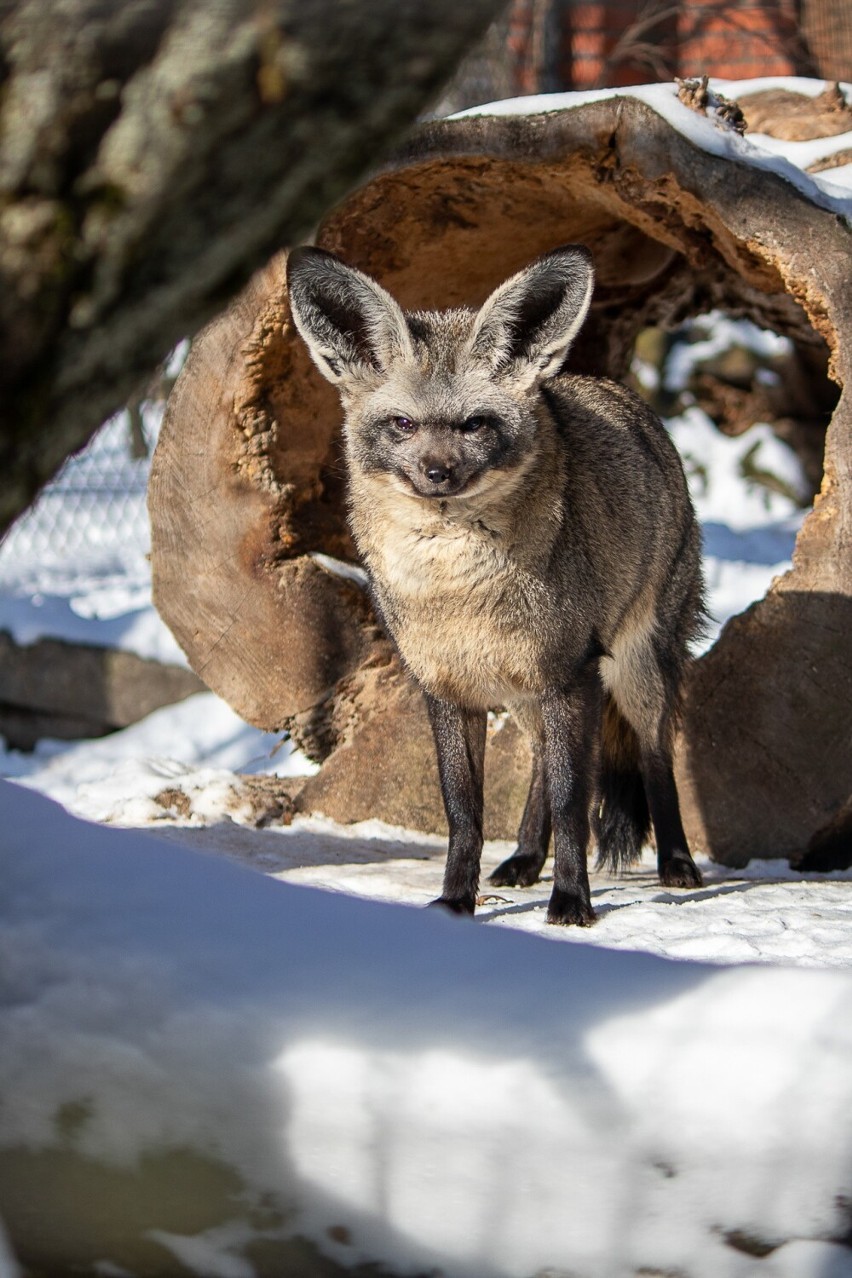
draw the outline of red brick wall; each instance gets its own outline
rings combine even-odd
[[[800,29],[798,0],[628,0],[514,0],[510,12],[508,49],[516,93],[617,86],[705,74],[734,79],[763,75],[808,74],[814,72]]]

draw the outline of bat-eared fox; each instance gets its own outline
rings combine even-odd
[[[530,885],[539,878],[553,834],[554,868],[548,922],[585,925],[594,922],[586,860],[590,836],[596,840],[600,863],[617,870],[637,858],[652,824],[662,884],[689,889],[702,883],[685,839],[672,767],[672,741],[690,642],[700,631],[703,615],[700,537],[678,454],[660,420],[633,392],[610,380],[562,372],[563,361],[589,307],[594,278],[590,253],[579,245],[548,251],[497,288],[479,309],[405,312],[378,283],[321,249],[299,248],[289,255],[288,287],[294,321],[321,373],[338,387],[344,410],[351,528],[368,574],[376,607],[408,670],[423,690],[435,738],[441,786],[449,827],[449,850],[440,904],[460,914],[475,911],[483,837],[483,766],[488,710],[509,709],[530,739],[534,767],[515,852],[489,877],[494,885]]]

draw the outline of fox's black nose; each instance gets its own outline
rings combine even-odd
[[[429,462],[424,468],[425,474],[429,481],[437,486],[449,479],[451,472],[449,467],[435,462]]]

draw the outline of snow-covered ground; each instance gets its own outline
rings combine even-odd
[[[243,1278],[334,1273],[363,1261],[392,1273],[469,1278],[616,1278],[642,1274],[718,1278],[849,1278],[852,1187],[852,873],[802,877],[775,860],[730,872],[699,857],[706,886],[687,895],[659,888],[650,859],[624,880],[594,876],[595,929],[548,929],[543,920],[550,885],[486,893],[473,923],[418,909],[440,890],[442,841],[375,823],[343,828],[317,817],[259,829],[247,775],[298,773],[311,767],[280,740],[247,727],[212,694],[202,694],[98,742],[43,742],[32,755],[0,751],[0,808],[0,1220],[0,1278],[17,1278],[16,1250],[38,1271]],[[46,634],[183,660],[151,607],[144,504],[145,461],[130,463],[119,493],[98,478],[107,453],[126,456],[126,425],[117,419],[0,548],[0,625],[25,643]],[[710,605],[717,629],[787,568],[802,512],[792,498],[743,479],[745,453],[796,491],[795,460],[764,424],[730,441],[692,404],[669,424],[685,458],[704,531]],[[702,344],[693,342],[666,370],[672,385],[684,385]],[[778,340],[738,327],[738,338],[758,346]],[[727,321],[716,316],[704,342],[721,340]],[[508,848],[486,847],[486,872]]]
[[[155,826],[176,838],[248,863],[286,880],[392,901],[423,904],[438,894],[443,864],[442,841],[372,824],[337,828],[320,818],[298,819],[291,827],[254,829],[255,808],[236,773],[296,775],[313,769],[287,742],[249,728],[213,694],[202,694],[99,741],[75,743],[44,741],[33,754],[0,751],[0,774],[20,781],[92,820],[127,826]],[[151,605],[145,494],[146,461],[127,462],[127,424],[118,417],[66,471],[0,548],[0,624],[25,643],[45,634],[131,648],[142,655],[184,660]],[[650,856],[641,869],[622,881],[596,877],[593,889],[600,922],[591,934],[545,928],[544,918],[550,886],[485,894],[478,916],[481,924],[543,933],[553,939],[731,962],[753,959],[825,966],[852,963],[851,892],[845,883],[811,876],[809,882],[774,860],[737,874],[701,859],[707,889],[685,898],[659,889]],[[802,488],[796,456],[761,422],[736,439],[723,436],[687,395],[685,408],[668,424],[684,458],[705,538],[705,567],[712,624],[705,643],[710,643],[726,619],[762,595],[775,575],[786,570],[804,511],[793,498],[744,477],[744,458],[750,457],[749,474],[774,473],[793,495]],[[684,389],[695,366],[735,342],[767,358],[784,354],[786,340],[719,315],[710,317],[686,341],[674,347],[664,368],[669,393]],[[506,844],[486,848],[486,867],[508,854]],[[145,417],[151,441],[157,434],[158,412],[149,408]]]
[[[372,824],[339,828],[321,818],[300,818],[291,826],[255,829],[256,807],[237,774],[299,775],[313,768],[283,740],[250,728],[211,693],[157,711],[139,724],[95,742],[44,742],[31,754],[0,750],[0,773],[50,796],[78,815],[117,826],[154,826],[171,837],[251,865],[281,879],[389,901],[423,905],[439,893],[444,851],[441,840]],[[128,461],[127,422],[119,416],[67,470],[0,547],[0,623],[22,643],[46,635],[130,648],[141,655],[183,661],[183,655],[151,606],[145,490],[147,461]],[[706,883],[704,891],[685,897],[661,889],[654,879],[652,856],[625,880],[595,876],[593,887],[600,922],[591,933],[548,929],[544,920],[550,885],[546,877],[536,889],[485,891],[478,915],[479,925],[542,933],[551,939],[733,963],[751,959],[826,967],[852,964],[852,896],[847,875],[802,877],[779,861],[752,864],[745,873],[714,866],[698,852]],[[711,623],[708,645],[727,619],[764,593],[773,577],[787,568],[804,511],[793,498],[743,476],[748,455],[751,475],[769,472],[780,478],[791,495],[801,490],[801,475],[795,455],[761,422],[736,439],[722,435],[687,395],[685,409],[668,423],[686,465],[703,530]],[[672,350],[664,369],[669,393],[685,388],[694,367],[735,342],[768,359],[784,354],[786,340],[716,314]],[[506,856],[508,845],[494,843],[486,848],[485,869]],[[149,406],[144,417],[150,442],[156,438],[160,411]],[[652,374],[637,365],[639,379]]]

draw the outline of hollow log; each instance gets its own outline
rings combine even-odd
[[[401,155],[325,217],[315,241],[373,275],[411,309],[480,303],[495,285],[534,256],[563,242],[583,242],[595,256],[597,283],[591,314],[569,362],[575,369],[623,377],[638,333],[649,325],[672,326],[715,307],[787,335],[804,355],[824,356],[841,393],[828,430],[822,489],[798,539],[793,570],[774,582],[766,597],[727,625],[715,646],[692,667],[676,766],[692,845],[731,865],[757,857],[796,857],[844,806],[852,789],[852,489],[849,382],[852,353],[852,233],[832,202],[812,182],[750,163],[746,145],[677,104],[673,92],[664,115],[638,97],[613,96],[542,114],[474,116],[428,124]],[[197,343],[171,400],[154,463],[150,501],[156,602],[199,675],[250,721],[267,729],[286,729],[323,766],[296,795],[296,807],[350,821],[372,816],[433,831],[444,825],[424,708],[377,626],[362,588],[345,567],[355,556],[346,526],[338,399],[310,364],[289,318],[282,257],[278,257]],[[510,838],[521,810],[528,762],[517,730],[498,719],[493,726],[488,759],[487,834]]]

